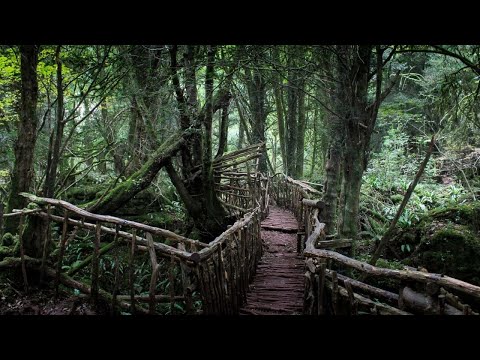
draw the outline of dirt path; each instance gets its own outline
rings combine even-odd
[[[266,246],[264,254],[257,269],[257,273],[248,293],[246,305],[240,310],[240,314],[259,315],[293,315],[302,313],[304,285],[304,265],[302,257],[298,256],[296,252],[296,235],[298,224],[293,214],[289,211],[274,207],[270,207],[269,215],[262,223],[262,238]]]

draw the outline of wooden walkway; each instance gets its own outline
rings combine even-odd
[[[248,293],[246,304],[240,310],[240,314],[251,315],[301,315],[303,307],[304,279],[304,266],[303,257],[296,254],[296,234],[298,226],[296,219],[290,211],[271,206],[268,217],[263,221],[261,234],[265,249],[264,254],[258,266],[256,275]]]

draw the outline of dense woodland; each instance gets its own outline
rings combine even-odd
[[[144,45],[6,45],[0,46],[0,213],[11,213],[14,209],[35,208],[20,192],[63,200],[96,214],[112,215],[169,230],[186,237],[209,243],[234,222],[215,192],[215,159],[259,143],[262,148],[257,169],[267,175],[282,173],[320,190],[325,206],[322,215],[327,235],[354,240],[348,256],[392,269],[401,269],[406,265],[448,275],[480,286],[479,182],[480,152],[480,46],[452,45]],[[0,261],[19,255],[19,216],[2,218]],[[23,250],[26,256],[40,259],[45,250],[40,226],[31,220],[24,225]],[[117,251],[101,258],[103,288],[113,287],[113,279],[129,271]],[[77,241],[69,243],[64,253],[66,271],[92,250],[91,234],[78,234]],[[148,288],[147,261],[139,261],[135,269],[138,295]],[[7,298],[15,295],[10,288],[21,289],[9,272],[0,275],[0,290]],[[168,278],[158,286],[168,288]],[[60,224],[52,232],[61,234]]]

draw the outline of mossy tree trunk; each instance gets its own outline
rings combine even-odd
[[[25,207],[27,203],[26,199],[17,195],[21,192],[29,192],[33,177],[34,152],[36,140],[37,120],[36,107],[37,109],[38,89],[37,70],[39,47],[35,45],[20,45],[21,79],[21,93],[18,132],[18,136],[14,146],[15,161],[12,174],[11,191],[7,205],[7,211],[10,212],[14,209],[20,209]],[[8,217],[5,222],[5,232],[16,233],[19,223],[19,217]],[[36,252],[33,245],[25,242],[25,252],[28,256]]]
[[[371,136],[375,127],[379,106],[391,90],[398,76],[382,92],[383,70],[384,65],[392,56],[388,55],[387,60],[383,59],[384,50],[379,46],[374,47],[369,45],[352,46],[340,45],[335,48],[335,56],[333,61],[336,65],[335,78],[337,82],[336,93],[334,100],[335,116],[338,122],[337,134],[333,139],[331,144],[335,141],[341,145],[342,157],[342,162],[337,171],[341,174],[341,189],[338,207],[339,211],[337,224],[338,236],[355,239],[358,231],[358,217],[362,176],[367,167]],[[375,79],[375,95],[373,101],[368,101],[368,91],[371,79]],[[375,66],[371,67],[373,58]],[[341,136],[344,141],[339,142]],[[329,177],[327,172],[327,182]]]
[[[266,99],[266,81],[265,74],[257,67],[252,70],[246,68],[247,86],[252,116],[252,125],[251,140],[253,144],[260,143],[265,141],[265,126],[267,114],[265,101]],[[259,161],[259,172],[267,173],[268,169],[267,164],[267,156],[266,151],[263,151]]]

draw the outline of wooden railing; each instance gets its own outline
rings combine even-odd
[[[112,216],[94,214],[61,200],[40,197],[23,193],[28,200],[38,205],[36,210],[18,210],[5,216],[17,216],[21,217],[20,226],[21,264],[23,269],[25,287],[28,283],[25,265],[38,266],[42,277],[54,278],[56,287],[60,284],[77,289],[90,296],[95,303],[102,300],[132,313],[154,314],[158,312],[158,304],[166,303],[172,313],[236,314],[244,299],[257,264],[262,255],[262,245],[260,235],[260,223],[268,209],[265,195],[268,190],[268,178],[254,173],[235,177],[235,185],[248,201],[239,206],[238,197],[227,194],[221,195],[225,204],[238,207],[236,214],[240,219],[214,240],[208,244],[182,236],[168,230]],[[102,274],[100,257],[122,247],[128,262],[129,291],[121,293],[115,276],[114,292],[107,292],[98,284]],[[43,234],[44,248],[42,259],[32,259],[23,256],[22,236],[27,216],[37,220],[37,230]],[[73,264],[64,263],[67,247],[77,242],[77,235],[83,231],[92,233],[93,252]],[[139,257],[150,260],[150,277],[148,293],[138,294],[135,288],[135,262]],[[90,266],[90,285],[75,279],[80,271]],[[52,238],[52,223],[60,223],[62,230],[57,242]],[[48,252],[52,244],[57,245],[53,255]],[[166,282],[170,285],[161,288],[159,284]],[[180,303],[184,311],[176,310]]]
[[[448,276],[420,271],[407,267],[403,270],[395,270],[373,266],[367,263],[356,260],[331,250],[351,245],[351,239],[327,239],[325,232],[325,224],[320,221],[324,203],[313,198],[321,194],[306,184],[283,175],[272,178],[271,195],[278,204],[292,210],[299,222],[298,251],[303,251],[305,258],[305,279],[304,314],[314,315],[333,314],[393,314],[397,315],[418,314],[459,314],[476,315],[480,305],[480,287]],[[385,284],[386,289],[381,288],[379,284]]]

